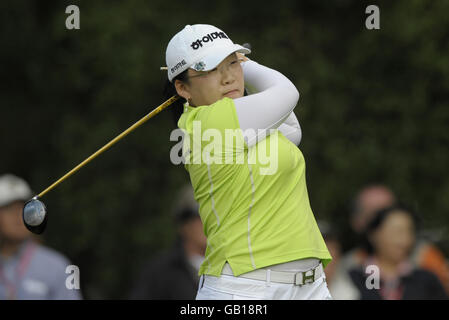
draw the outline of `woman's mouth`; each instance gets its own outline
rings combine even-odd
[[[235,89],[236,90],[232,90],[227,92],[222,96],[231,97],[238,97],[239,95],[239,90]]]

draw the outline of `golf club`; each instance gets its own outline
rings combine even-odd
[[[41,234],[45,229],[48,219],[46,206],[40,199],[47,193],[69,177],[109,148],[121,139],[137,128],[151,118],[169,106],[180,97],[176,95],[167,100],[123,132],[86,159],[46,189],[39,194],[33,197],[32,199],[25,203],[23,210],[23,221],[28,230],[36,234]]]

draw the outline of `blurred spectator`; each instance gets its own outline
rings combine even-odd
[[[342,265],[342,249],[340,241],[336,231],[325,221],[319,221],[318,224],[328,249],[332,257],[332,261],[325,267],[326,281],[333,300],[353,300],[358,299],[359,295],[358,289],[356,287],[349,276],[348,269],[344,269]],[[350,267],[354,267],[355,264]]]
[[[383,208],[393,205],[396,201],[396,197],[389,187],[381,185],[369,185],[362,189],[354,199],[350,222],[352,230],[358,235],[362,235],[365,231],[367,225],[371,220],[375,212]]]
[[[449,295],[449,265],[445,257],[441,251],[434,245],[429,241],[422,239],[418,239],[411,256],[411,262],[415,265],[432,272],[436,274],[441,282],[445,289],[447,294]]]
[[[329,291],[332,293],[331,289],[334,278],[335,273],[339,263],[341,255],[341,245],[339,241],[337,233],[331,226],[328,222],[324,221],[318,221],[318,225],[321,232],[324,240],[329,251],[332,257],[332,261],[325,267],[326,280],[328,284]]]
[[[358,244],[341,258],[336,272],[334,285],[330,290],[334,299],[354,299],[357,294],[353,287],[348,275],[349,270],[358,266],[362,266],[365,262],[367,255],[366,249],[361,246],[363,235],[367,226],[371,220],[375,212],[383,208],[389,207],[396,203],[396,196],[387,186],[375,184],[366,186],[359,191],[354,200],[350,221],[350,225],[357,239]],[[416,266],[435,273],[449,295],[449,267],[442,252],[431,243],[423,239],[418,238],[410,256],[411,262]]]
[[[61,254],[34,241],[31,234],[24,225],[22,219],[22,211],[25,201],[32,197],[32,191],[25,181],[11,174],[0,175],[0,300],[11,299],[24,299],[43,300],[49,299],[68,300],[81,298],[79,290],[66,288],[66,280],[69,275],[65,273],[66,269],[71,263]]]
[[[199,208],[198,204],[194,198],[193,188],[189,185],[181,189],[180,195],[174,211],[174,218],[177,229],[177,238],[172,248],[167,251],[160,254],[146,263],[142,271],[135,284],[130,296],[131,299],[158,299],[181,300],[194,300],[197,294],[199,278],[198,273],[200,266],[204,259],[204,255],[207,244],[207,239],[204,234],[202,222],[198,212]]]
[[[355,197],[352,204],[352,209],[349,224],[353,233],[355,245],[351,250],[342,256],[335,271],[332,286],[328,286],[330,291],[335,300],[349,300],[358,299],[359,295],[358,291],[349,276],[349,270],[363,265],[368,253],[361,245],[365,228],[372,217],[377,210],[393,205],[396,200],[394,193],[388,187],[381,185],[368,185],[360,190]]]
[[[415,241],[416,222],[414,214],[408,209],[398,205],[379,210],[366,227],[366,246],[368,255],[362,266],[355,267],[349,271],[349,276],[358,290],[360,299],[406,300],[413,299],[448,299],[443,287],[435,274],[415,266],[410,261],[409,257]],[[369,277],[376,274],[367,266],[378,266],[378,288],[370,288],[367,283],[376,284]]]

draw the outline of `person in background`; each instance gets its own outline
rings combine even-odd
[[[372,185],[368,185],[360,190],[354,199],[350,222],[352,230],[358,235],[363,235],[368,224],[371,220],[377,210],[393,205],[397,201],[396,196],[390,188],[384,185],[378,184],[374,184]]]
[[[368,255],[363,264],[350,270],[349,275],[359,292],[359,299],[366,300],[380,299],[385,300],[448,299],[446,292],[435,274],[413,265],[410,261],[409,257],[415,241],[416,227],[416,216],[411,210],[401,205],[396,205],[377,211],[366,228],[365,234],[366,240],[366,251]]]
[[[66,286],[66,281],[69,274],[66,274],[66,268],[71,264],[66,257],[59,253],[34,241],[31,233],[25,227],[22,220],[22,210],[25,202],[33,196],[32,192],[28,184],[22,179],[11,174],[0,175],[0,300],[74,300],[81,299],[80,289],[74,289]]]
[[[449,295],[449,265],[445,257],[439,248],[436,247],[431,241],[423,239],[418,239],[418,240],[411,255],[411,262],[415,265],[432,272],[437,275],[440,281],[444,287],[447,294]]]
[[[351,300],[358,299],[359,294],[357,289],[350,278],[348,273],[351,269],[362,266],[367,256],[365,249],[361,245],[364,231],[368,223],[376,211],[382,208],[390,206],[394,204],[396,200],[394,193],[386,186],[378,184],[372,184],[364,187],[357,193],[352,202],[352,207],[349,224],[353,239],[352,244],[352,248],[347,252],[341,255],[338,266],[336,266],[333,276],[332,289],[330,285],[330,290],[335,300]]]
[[[355,247],[343,255],[338,266],[333,287],[334,295],[334,299],[352,299],[357,295],[347,274],[350,269],[363,265],[368,254],[362,245],[362,238],[367,226],[376,212],[381,209],[394,205],[397,201],[397,197],[389,187],[381,184],[369,184],[361,189],[354,198],[352,208],[350,223],[351,228],[357,239]],[[411,262],[417,267],[433,272],[439,279],[445,289],[447,294],[449,294],[449,267],[443,254],[436,246],[429,241],[417,236],[416,243],[410,255]]]
[[[318,225],[321,232],[324,240],[329,251],[332,257],[332,261],[328,264],[325,270],[326,279],[330,292],[333,297],[332,290],[332,286],[334,278],[335,273],[338,267],[341,256],[341,246],[338,234],[333,228],[327,221],[322,220],[318,221]]]
[[[199,278],[198,273],[200,266],[204,259],[204,255],[207,244],[207,240],[204,234],[202,222],[198,212],[199,208],[197,203],[194,198],[193,189],[190,185],[186,185],[181,190],[174,212],[174,221],[177,228],[177,237],[172,248],[156,256],[145,264],[131,292],[130,299],[140,299],[191,300],[195,299],[198,287]]]

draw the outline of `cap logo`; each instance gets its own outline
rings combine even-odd
[[[182,61],[178,63],[173,67],[171,69],[171,73],[175,73],[178,69],[187,64],[187,62],[183,59]]]
[[[197,41],[192,42],[191,47],[192,47],[194,51],[203,46],[203,43],[212,42],[216,39],[221,39],[226,38],[224,39],[229,39],[225,33],[223,32],[212,32],[214,33],[210,33],[204,36],[200,39],[195,40]]]
[[[201,71],[205,69],[206,65],[204,62],[201,61],[199,62],[194,65],[194,69],[197,71]]]

